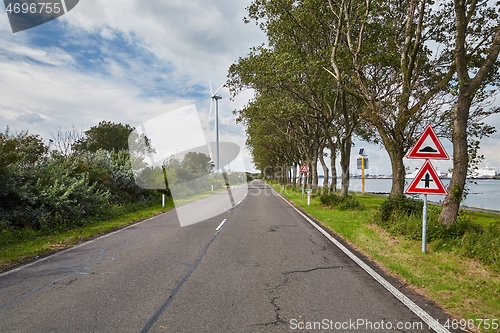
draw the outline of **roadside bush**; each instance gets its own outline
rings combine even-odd
[[[96,184],[96,189],[103,191],[108,191],[110,194],[109,199],[111,203],[116,203],[121,204],[134,202],[142,199],[143,189],[136,184],[132,170],[128,151],[124,150],[108,152],[104,150],[99,150],[94,153],[87,153],[80,156],[81,163],[81,167],[85,168],[89,175],[89,180],[90,184]]]
[[[125,152],[109,153],[102,151],[92,154],[75,154],[66,156],[54,151],[49,154],[48,149],[40,137],[23,132],[13,135],[7,131],[0,134],[0,230],[15,230],[27,228],[52,230],[84,224],[91,218],[104,218],[109,216],[109,208],[111,204],[132,202],[142,199],[140,194],[142,190],[135,184],[128,157]]]
[[[427,232],[426,237],[428,243],[433,245],[434,250],[439,251],[451,251],[469,258],[476,259],[485,264],[500,272],[500,225],[493,225],[489,227],[485,227],[475,222],[465,214],[461,213],[455,223],[450,225],[444,225],[438,222],[438,219],[441,208],[434,206],[428,206]],[[402,236],[408,239],[415,240],[421,240],[422,236],[422,217],[420,205],[413,199],[408,200],[399,198],[390,202],[388,200],[382,204],[379,211],[374,218],[374,222],[393,235]]]
[[[492,225],[484,227],[474,222],[466,214],[461,214],[458,218],[456,223],[449,226],[442,226],[445,232],[435,239],[434,246],[435,250],[442,250],[453,251],[466,257],[476,259],[485,264],[490,266],[500,273],[500,225]]]
[[[389,221],[396,214],[409,216],[413,215],[417,216],[421,216],[423,209],[423,201],[411,198],[403,195],[404,196],[390,196],[385,202],[381,204],[379,209],[380,215],[380,219],[383,221]]]
[[[18,182],[16,187],[7,199],[10,205],[3,205],[4,209],[0,209],[0,219],[8,221],[10,227],[16,229],[29,227],[35,229],[55,229],[65,226],[82,224],[86,217],[97,216],[105,214],[109,196],[109,191],[96,189],[96,184],[89,184],[88,173],[77,173],[78,161],[69,159],[53,159],[42,162],[32,169],[29,178],[25,176],[22,182]]]
[[[363,204],[359,202],[356,198],[350,195],[343,197],[336,195],[338,194],[332,193],[329,194],[325,193],[319,196],[320,204],[341,210],[362,210],[365,208]]]
[[[186,199],[195,195],[195,192],[188,186],[184,183],[179,183],[181,184],[177,184],[170,186],[170,189],[173,194],[175,199]]]
[[[129,151],[113,149],[109,151],[97,148],[92,151],[81,149],[74,153],[50,150],[38,135],[33,135],[25,131],[12,135],[8,129],[4,133],[0,133],[0,235],[9,234],[29,230],[51,233],[109,218],[120,214],[121,210],[135,207],[139,204],[148,204],[153,197],[160,194],[154,190],[145,190],[136,184],[132,170]],[[163,172],[160,179],[164,187]]]
[[[404,236],[410,239],[416,240],[421,239],[422,221],[421,217],[414,214],[408,214],[405,212],[397,211],[393,211],[387,220],[382,218],[380,212],[375,218],[375,223],[383,228],[392,234]],[[433,228],[428,224],[428,230]]]
[[[395,201],[400,205],[393,205],[391,210],[386,207],[391,205],[387,203],[389,200],[382,204],[378,213],[374,218],[374,222],[388,231],[393,234],[404,236],[408,238],[417,240],[421,239],[422,227],[422,213],[419,209],[418,203],[408,202],[399,199]],[[483,230],[482,226],[475,223],[466,218],[461,217],[453,225],[444,225],[438,222],[438,218],[440,213],[441,207],[428,205],[427,224],[427,241],[456,239],[462,237],[468,233],[473,233],[482,234]],[[415,201],[413,198],[409,200]]]

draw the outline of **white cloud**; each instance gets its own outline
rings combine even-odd
[[[210,105],[209,77],[215,84],[225,82],[228,67],[241,56],[246,56],[249,48],[264,41],[263,34],[253,25],[244,25],[242,19],[246,14],[245,8],[248,4],[226,0],[210,1],[159,1],[147,2],[135,0],[87,0],[81,2],[72,10],[57,20],[16,34],[12,34],[6,15],[0,22],[0,124],[2,132],[7,125],[14,131],[28,130],[48,140],[49,133],[74,127],[85,130],[103,120],[133,124],[142,123],[168,111],[194,103],[207,124]],[[221,91],[224,98],[220,104],[221,123],[229,125],[233,118],[232,110],[240,108],[247,100],[230,101],[227,91]],[[232,125],[220,127],[228,131],[226,139],[243,145],[245,140],[244,127]],[[206,135],[209,139],[214,134],[208,131]]]
[[[127,123],[144,121],[170,109],[188,104],[193,101],[173,98],[167,103],[159,98],[140,99],[136,96],[140,94],[140,89],[126,82],[121,82],[119,77],[102,77],[76,72],[69,68],[46,67],[23,62],[11,62],[7,64],[0,64],[0,73],[3,99],[0,108],[0,114],[9,121],[8,125],[19,130],[29,129],[43,135],[58,128],[70,128],[72,124],[85,130],[103,120]],[[31,128],[24,122],[17,122],[28,110],[35,111],[47,121],[43,124],[33,123]]]
[[[54,66],[66,66],[74,64],[74,59],[68,54],[63,51],[57,47],[52,47],[45,49],[36,49],[23,45],[17,44],[13,42],[6,42],[1,44],[0,48],[0,52],[1,52],[11,59],[21,59],[28,58],[33,61],[38,62],[42,64]]]
[[[246,25],[241,21],[246,14],[245,8],[248,4],[228,0],[210,1],[195,0],[189,1],[118,1],[88,0],[81,3],[64,17],[68,24],[73,27],[91,32],[113,29],[120,31],[130,36],[135,36],[144,41],[144,46],[148,48],[160,59],[167,59],[174,64],[177,68],[191,77],[192,82],[205,83],[211,72],[216,80],[225,77],[228,66],[240,56],[245,56],[249,47],[259,44],[263,41],[263,34],[253,25]]]
[[[24,114],[17,117],[16,119],[22,122],[24,122],[30,124],[42,122],[45,120],[40,115],[35,113],[30,113],[32,114]]]
[[[490,137],[481,139],[481,143],[480,154],[484,155],[485,158],[482,165],[496,168],[496,172],[500,172],[500,114],[496,114],[491,116],[484,121],[492,126],[496,126],[497,132]],[[496,101],[496,105],[500,105],[500,101]]]

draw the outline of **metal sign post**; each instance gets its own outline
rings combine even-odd
[[[362,170],[362,194],[366,193],[365,192],[365,167],[364,163],[365,159],[363,155],[361,158]]]
[[[426,239],[427,219],[427,194],[424,194],[424,200],[422,224],[422,253],[426,254]]]
[[[302,199],[304,198],[305,180],[305,174],[308,174],[309,172],[309,168],[308,168],[306,163],[304,163],[300,169],[299,171],[302,175]]]
[[[302,199],[304,198],[305,182],[305,173],[302,173]]]

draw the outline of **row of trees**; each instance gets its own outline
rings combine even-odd
[[[416,0],[403,1],[393,0],[378,1],[366,0],[254,0],[248,9],[247,23],[253,21],[267,34],[268,44],[252,48],[248,56],[240,59],[230,67],[227,85],[234,96],[248,87],[255,91],[255,97],[237,114],[248,130],[248,145],[252,151],[255,164],[262,170],[272,168],[288,169],[306,161],[312,170],[311,185],[317,187],[318,160],[322,167],[327,185],[329,171],[323,157],[329,155],[332,179],[337,177],[336,160],[339,155],[342,176],[341,195],[347,195],[349,186],[349,166],[353,137],[382,144],[390,157],[393,179],[390,196],[403,195],[405,179],[404,156],[426,124],[430,122],[439,133],[453,141],[453,176],[440,219],[446,225],[455,221],[464,190],[467,169],[478,157],[479,139],[495,131],[483,121],[487,116],[500,110],[491,107],[492,97],[499,83],[500,17],[498,2],[469,0],[442,1]]]

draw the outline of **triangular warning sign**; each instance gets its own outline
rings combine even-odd
[[[444,148],[442,144],[438,138],[431,125],[427,125],[415,144],[410,150],[405,158],[412,159],[433,159],[448,160],[450,159]]]
[[[300,173],[309,173],[309,170],[305,162],[300,169]]]
[[[410,194],[426,194],[443,195],[447,195],[448,193],[445,187],[436,172],[430,161],[426,160],[424,164],[417,173],[415,177],[411,182],[405,192],[405,193]]]

